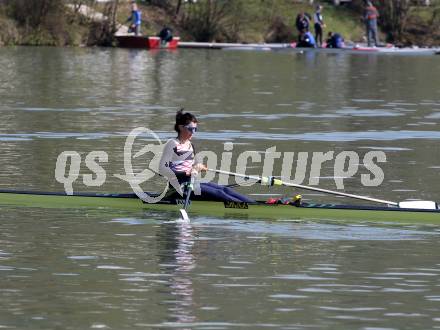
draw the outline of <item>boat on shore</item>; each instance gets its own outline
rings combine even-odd
[[[284,49],[289,51],[306,52],[315,52],[319,53],[340,54],[340,53],[347,54],[362,54],[369,55],[367,54],[390,55],[434,55],[438,54],[439,50],[438,48],[429,48],[407,47],[401,48],[392,46],[390,47],[375,47],[361,46],[355,45],[341,48],[307,48],[295,47],[291,49]]]
[[[189,207],[189,214],[196,215],[222,217],[228,217],[284,221],[309,220],[353,221],[382,222],[386,223],[391,222],[415,224],[440,224],[440,209],[419,209],[390,206],[372,206],[312,203],[308,202],[299,202],[294,205],[271,204],[261,201],[253,203],[219,202],[193,199]],[[103,208],[134,211],[138,210],[170,212],[177,215],[183,204],[183,200],[177,199],[168,200],[166,199],[154,204],[145,203],[132,193],[122,194],[90,193],[77,193],[71,196],[64,193],[0,190],[0,205],[13,207],[57,208],[62,209]]]
[[[376,54],[399,55],[433,55],[440,54],[440,48],[430,48],[408,47],[399,48],[394,46],[372,47],[354,44],[341,48],[314,48],[296,47],[296,43],[251,43],[247,44],[233,43],[216,43],[180,42],[178,47],[181,48],[204,49],[218,49],[230,51],[279,51],[301,53],[309,52],[337,54],[341,53],[346,54]]]
[[[239,49],[260,50],[264,50],[264,49],[268,50],[283,49],[291,47],[291,44],[285,43],[262,43],[264,44],[258,43],[226,43],[204,42],[187,42],[181,41],[178,46],[179,48],[200,49],[216,49],[220,50]]]
[[[116,35],[115,37],[117,41],[119,47],[124,48],[147,49],[176,49],[180,41],[180,37],[173,37],[171,41],[163,43],[159,37],[155,36],[145,36],[123,35]]]

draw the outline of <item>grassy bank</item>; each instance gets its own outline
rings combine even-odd
[[[40,45],[51,46],[88,46],[104,44],[106,41],[109,45],[113,33],[111,30],[109,21],[97,21],[81,14],[73,8],[66,6],[64,0],[0,0],[0,46],[9,45],[31,45],[36,46]]]

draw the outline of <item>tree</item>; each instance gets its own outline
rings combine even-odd
[[[401,39],[403,33],[405,29],[408,17],[410,6],[410,0],[387,0],[380,3],[379,8],[378,8],[381,14],[380,22],[382,27],[388,34],[389,41],[393,42]]]
[[[194,37],[196,41],[205,42],[216,40],[236,41],[237,35],[240,28],[240,14],[242,13],[243,5],[242,0],[199,0],[199,1],[187,4],[186,9],[182,18],[182,26]]]
[[[14,18],[19,24],[29,28],[36,28],[42,25],[46,21],[49,16],[62,16],[64,12],[64,4],[63,0],[9,0],[7,2],[12,10],[12,14]]]

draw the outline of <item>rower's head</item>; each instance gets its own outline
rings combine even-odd
[[[197,130],[197,125],[198,121],[194,115],[188,112],[183,112],[183,108],[176,113],[176,122],[174,127],[179,137],[181,137],[185,139],[190,139],[192,136]]]

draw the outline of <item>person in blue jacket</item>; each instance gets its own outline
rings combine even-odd
[[[326,42],[327,44],[326,48],[343,48],[344,46],[344,40],[342,36],[338,33],[329,32],[328,34],[328,38]]]
[[[298,41],[297,47],[315,48],[317,47],[315,39],[313,35],[310,31],[307,31],[300,34],[299,43]]]
[[[134,32],[137,37],[141,34],[141,13],[137,6],[136,2],[132,0],[132,9],[130,17],[127,19],[127,23],[131,21],[130,29],[129,27],[129,32]]]

